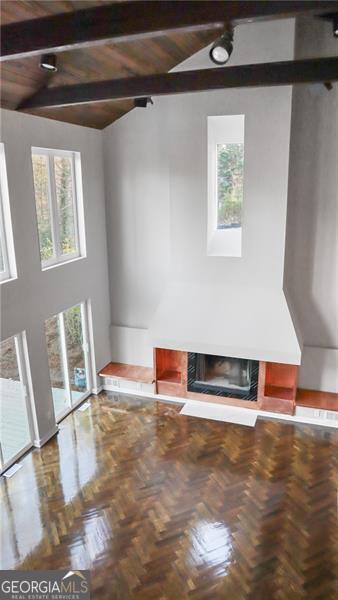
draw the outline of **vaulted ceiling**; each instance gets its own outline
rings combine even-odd
[[[57,86],[166,72],[205,46],[218,36],[214,29],[202,31],[190,32],[177,32],[159,36],[66,51],[58,54],[58,73],[52,74],[39,69],[39,56],[31,56],[1,63],[1,107],[15,110],[22,101],[44,86]],[[54,119],[101,129],[105,127],[133,108],[134,104],[132,100],[119,100],[65,107],[32,109],[27,112]],[[104,4],[112,4],[111,0],[82,1],[56,0],[29,1],[1,0],[1,25],[54,14],[67,12]]]
[[[255,85],[275,85],[320,81],[325,83],[338,80],[338,57],[302,61],[294,61],[209,69],[166,75],[172,68],[220,36],[230,23],[234,26],[244,22],[301,15],[319,15],[330,18],[338,16],[338,1],[255,1],[200,1],[119,0],[2,0],[0,7],[1,17],[1,106],[13,110],[21,110],[53,119],[102,129],[126,113],[134,107],[134,99],[155,95]],[[39,66],[41,55],[46,52],[56,53],[58,70],[54,73],[43,70]]]

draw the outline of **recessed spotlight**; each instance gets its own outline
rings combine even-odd
[[[55,54],[46,54],[41,57],[40,64],[40,68],[47,71],[51,72],[55,72],[57,71],[56,56]]]
[[[233,50],[233,30],[228,30],[214,43],[210,50],[209,54],[210,58],[215,64],[219,65],[223,65],[227,63],[230,57]]]

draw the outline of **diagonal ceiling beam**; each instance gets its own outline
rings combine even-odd
[[[338,81],[338,57],[325,58],[253,64],[240,66],[216,68],[159,74],[148,76],[136,77],[47,88],[41,90],[21,104],[18,108],[23,109],[46,107],[66,106],[111,100],[186,93],[231,88],[283,85],[301,83]]]
[[[161,34],[173,30],[194,30],[216,28],[224,28],[224,23],[230,21],[235,24],[246,21],[276,18],[293,17],[299,15],[320,14],[338,9],[338,2],[332,0],[328,1],[262,1],[198,1],[191,0],[169,1],[148,1],[120,2],[71,12],[22,21],[1,26],[1,61],[51,52],[56,52],[112,42],[126,41],[135,38]]]

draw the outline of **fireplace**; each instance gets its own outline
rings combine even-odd
[[[248,401],[257,401],[257,395],[259,364],[259,361],[229,357],[195,353],[188,353],[188,384],[187,389],[190,391],[218,396],[242,399]]]

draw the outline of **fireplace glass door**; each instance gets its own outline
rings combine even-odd
[[[197,391],[203,393],[253,400],[257,399],[258,367],[258,362],[252,360],[237,358],[204,354],[194,354],[190,353],[188,357],[188,389],[192,391]]]
[[[251,364],[249,360],[199,354],[197,358],[196,371],[197,381],[201,383],[206,383],[214,386],[243,391],[249,391],[251,383]]]

